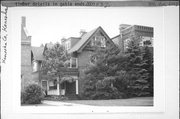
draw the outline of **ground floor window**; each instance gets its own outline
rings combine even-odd
[[[57,88],[57,80],[52,80],[54,81],[49,81],[49,90],[56,90]]]

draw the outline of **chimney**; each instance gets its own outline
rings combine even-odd
[[[63,37],[61,40],[61,44],[64,45],[64,44],[66,40],[67,39]]]
[[[81,38],[84,34],[88,33],[83,29],[80,30],[80,34]]]
[[[26,27],[26,17],[23,16],[21,19],[21,23],[22,27]]]

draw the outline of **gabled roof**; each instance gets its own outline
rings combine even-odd
[[[82,36],[81,40],[78,41],[80,42],[78,42],[73,46],[75,47],[73,47],[67,52],[71,53],[76,51],[80,49],[80,48],[90,37],[91,36],[95,33],[94,32],[99,28],[95,28],[97,29],[94,29],[89,32],[88,32]]]
[[[120,35],[121,34],[117,35],[111,38],[112,40],[120,36]]]
[[[87,43],[89,40],[96,32],[97,31],[101,30],[108,39],[111,39],[109,37],[101,27],[99,25],[99,27],[94,29],[89,32],[88,32],[82,36],[82,38],[67,52],[69,53],[73,53],[71,52],[79,51],[83,48],[84,48]]]
[[[44,60],[43,51],[44,51],[44,47],[31,47],[31,52],[32,50],[34,60],[40,61]]]

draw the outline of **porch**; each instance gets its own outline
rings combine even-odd
[[[78,74],[78,70],[74,68],[64,68],[63,70],[62,68],[63,74],[64,75],[60,74],[52,75],[53,74],[47,75],[41,75],[41,86],[43,89],[46,96],[59,96],[70,97],[77,96],[79,94],[78,83],[79,85]]]

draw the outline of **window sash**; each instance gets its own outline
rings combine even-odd
[[[49,90],[56,90],[57,88],[57,80],[55,80],[51,83],[49,83]],[[51,84],[52,84],[52,85],[51,86]]]
[[[104,37],[102,36],[96,36],[92,38],[91,42],[91,46],[95,46],[106,47],[106,41]]]
[[[69,68],[78,68],[78,58],[70,58],[70,63]]]

